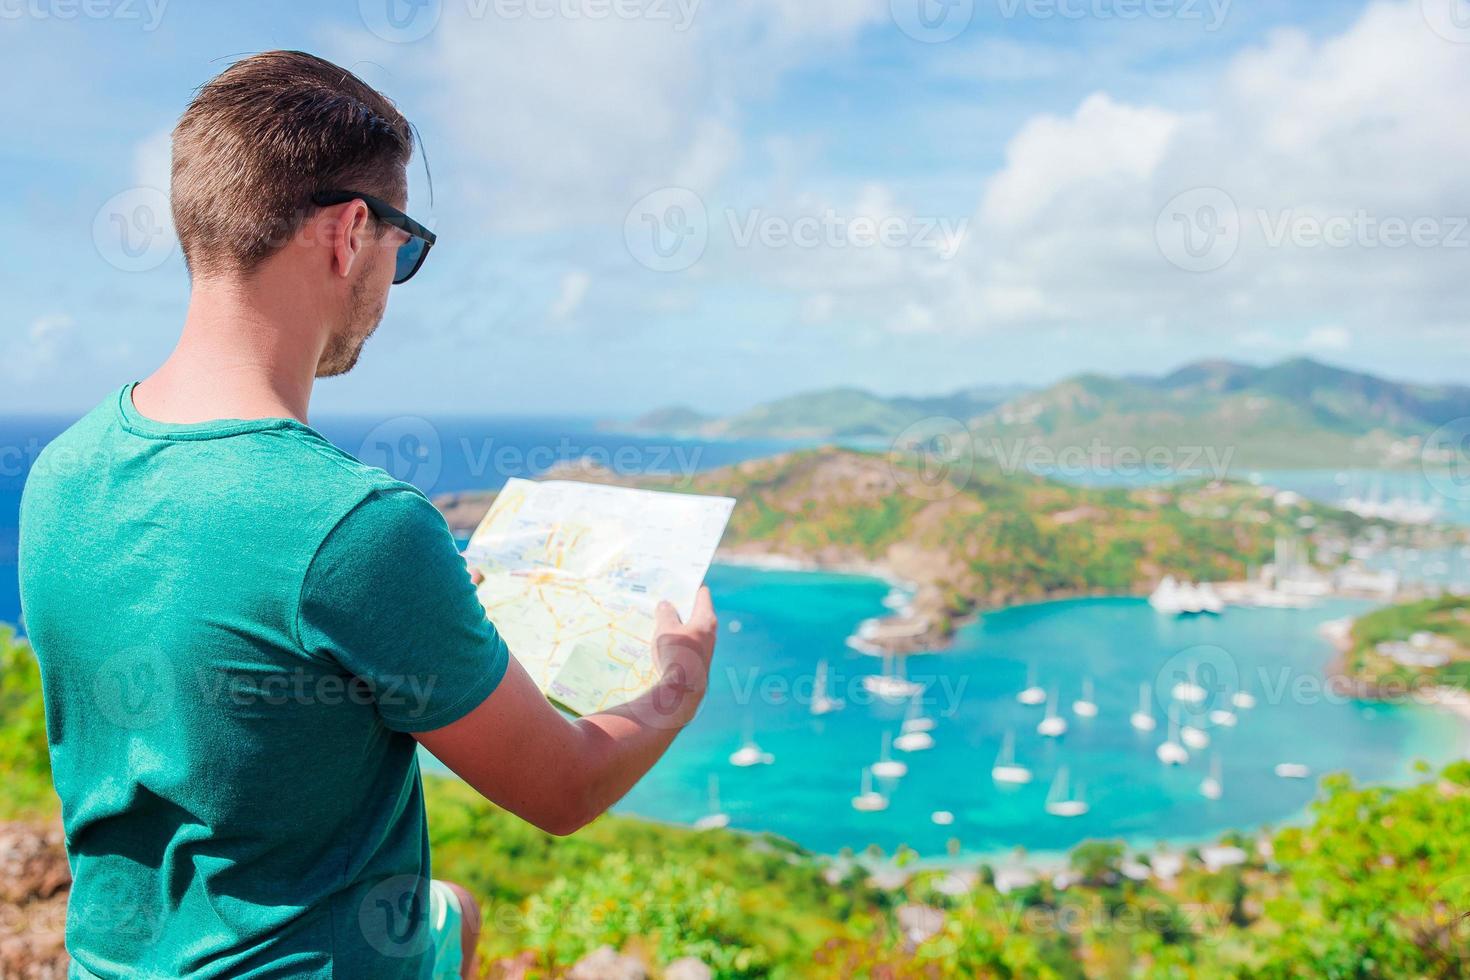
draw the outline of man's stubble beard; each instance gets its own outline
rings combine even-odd
[[[345,327],[330,337],[320,359],[316,375],[319,379],[347,374],[356,364],[367,341],[378,328],[386,309],[386,296],[376,301],[370,296],[368,285],[369,276],[366,271],[354,284],[350,296],[349,313]]]

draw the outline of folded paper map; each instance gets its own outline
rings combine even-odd
[[[485,575],[477,593],[488,614],[517,658],[551,700],[580,715],[604,710],[646,692],[658,678],[651,642],[657,601],[668,599],[686,620],[735,504],[732,498],[650,491],[564,481],[535,482],[512,478],[500,492],[464,552],[470,564]]]

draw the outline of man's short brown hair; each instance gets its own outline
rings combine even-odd
[[[406,168],[414,147],[410,126],[392,102],[347,70],[315,56],[297,51],[270,51],[242,59],[202,86],[174,129],[172,147],[171,207],[178,238],[191,274],[199,276],[249,272],[295,236],[312,210],[311,195],[328,190],[359,191],[402,203],[406,193]]]

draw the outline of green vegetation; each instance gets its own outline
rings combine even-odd
[[[980,387],[931,398],[888,398],[855,388],[837,388],[800,394],[759,405],[739,414],[720,419],[704,417],[683,406],[671,406],[650,412],[631,423],[634,430],[666,434],[692,434],[710,438],[840,439],[890,438],[921,418],[940,416],[964,419],[986,412],[1025,390],[1014,387]]]
[[[28,644],[17,640],[11,627],[0,625],[0,775],[6,790],[0,795],[0,820],[34,819],[55,813],[58,805],[51,783],[43,701],[40,693],[39,674],[34,656]]]
[[[1381,688],[1407,691],[1425,683],[1470,690],[1470,597],[1446,596],[1439,598],[1387,607],[1361,617],[1354,622],[1346,668],[1353,677]],[[1400,662],[1389,655],[1388,651],[1407,646],[1418,655],[1434,654],[1448,662],[1434,666]],[[1421,648],[1416,650],[1410,641],[1419,641]]]
[[[1031,601],[1087,595],[1148,592],[1167,574],[1194,581],[1238,580],[1272,558],[1276,540],[1283,536],[1299,538],[1314,552],[1321,543],[1352,541],[1373,526],[1388,534],[1391,527],[1292,496],[1279,502],[1270,490],[1243,483],[1199,481],[1141,489],[1079,487],[1023,472],[1008,472],[993,461],[962,459],[945,471],[926,469],[908,453],[881,454],[823,446],[679,477],[624,478],[593,466],[573,465],[555,476],[735,497],[737,503],[721,547],[735,556],[795,558],[818,566],[881,568],[918,586],[913,612],[928,627],[893,645],[922,650],[947,637],[957,622],[974,611]],[[451,524],[467,534],[482,519],[494,495],[487,493],[455,494],[439,501]]]
[[[825,447],[786,454],[672,480],[642,479],[640,485],[733,496],[738,500],[723,546],[734,554],[777,554],[825,565],[879,565],[920,586],[915,609],[932,624],[927,641],[944,636],[958,619],[977,609],[1076,595],[1149,591],[1165,573],[1201,582],[1244,578],[1250,568],[1269,561],[1278,535],[1352,539],[1366,524],[1350,513],[1300,500],[1281,504],[1248,484],[1194,482],[1170,487],[1135,490],[1080,488],[1024,473],[1010,474],[984,460],[958,468],[945,479],[926,482],[903,458]],[[616,480],[611,474],[578,470],[577,478]]]
[[[659,966],[692,954],[710,965],[719,977],[1147,977],[1170,978],[1460,977],[1470,970],[1470,764],[1457,762],[1436,779],[1402,790],[1353,787],[1345,777],[1328,777],[1310,825],[1280,831],[1261,850],[1247,837],[1227,840],[1249,854],[1246,864],[1211,873],[1194,860],[1173,881],[1136,882],[1120,874],[1126,848],[1114,842],[1089,842],[1072,853],[1073,884],[1064,890],[1048,880],[1002,895],[984,867],[968,894],[940,888],[944,872],[918,871],[901,890],[886,893],[866,885],[857,864],[822,860],[772,836],[690,831],[624,817],[606,816],[572,838],[556,839],[532,829],[449,779],[426,780],[435,875],[461,882],[480,898],[485,924],[482,945],[486,970],[511,961],[531,977],[559,976],[586,951],[607,944]],[[8,817],[55,818],[56,802],[50,795],[37,670],[28,646],[0,634],[0,737]],[[915,907],[925,909],[930,928],[905,934]]]

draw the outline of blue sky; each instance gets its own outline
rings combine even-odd
[[[6,0],[0,3],[0,61],[12,137],[0,145],[5,251],[1,411],[79,412],[166,356],[186,309],[188,281],[166,225],[168,132],[195,87],[241,54],[278,47],[308,49],[350,67],[389,94],[420,128],[435,181],[432,205],[417,165],[410,211],[436,228],[441,241],[423,273],[393,295],[385,322],[354,374],[319,386],[316,410],[615,415],[680,401],[720,412],[803,389],[850,383],[888,393],[929,393],[988,383],[1044,383],[1078,371],[1152,372],[1207,355],[1263,362],[1303,353],[1408,379],[1457,380],[1470,370],[1464,275],[1470,256],[1470,131],[1462,107],[1470,82],[1470,1],[1252,0],[416,0],[227,4],[187,0]]]

